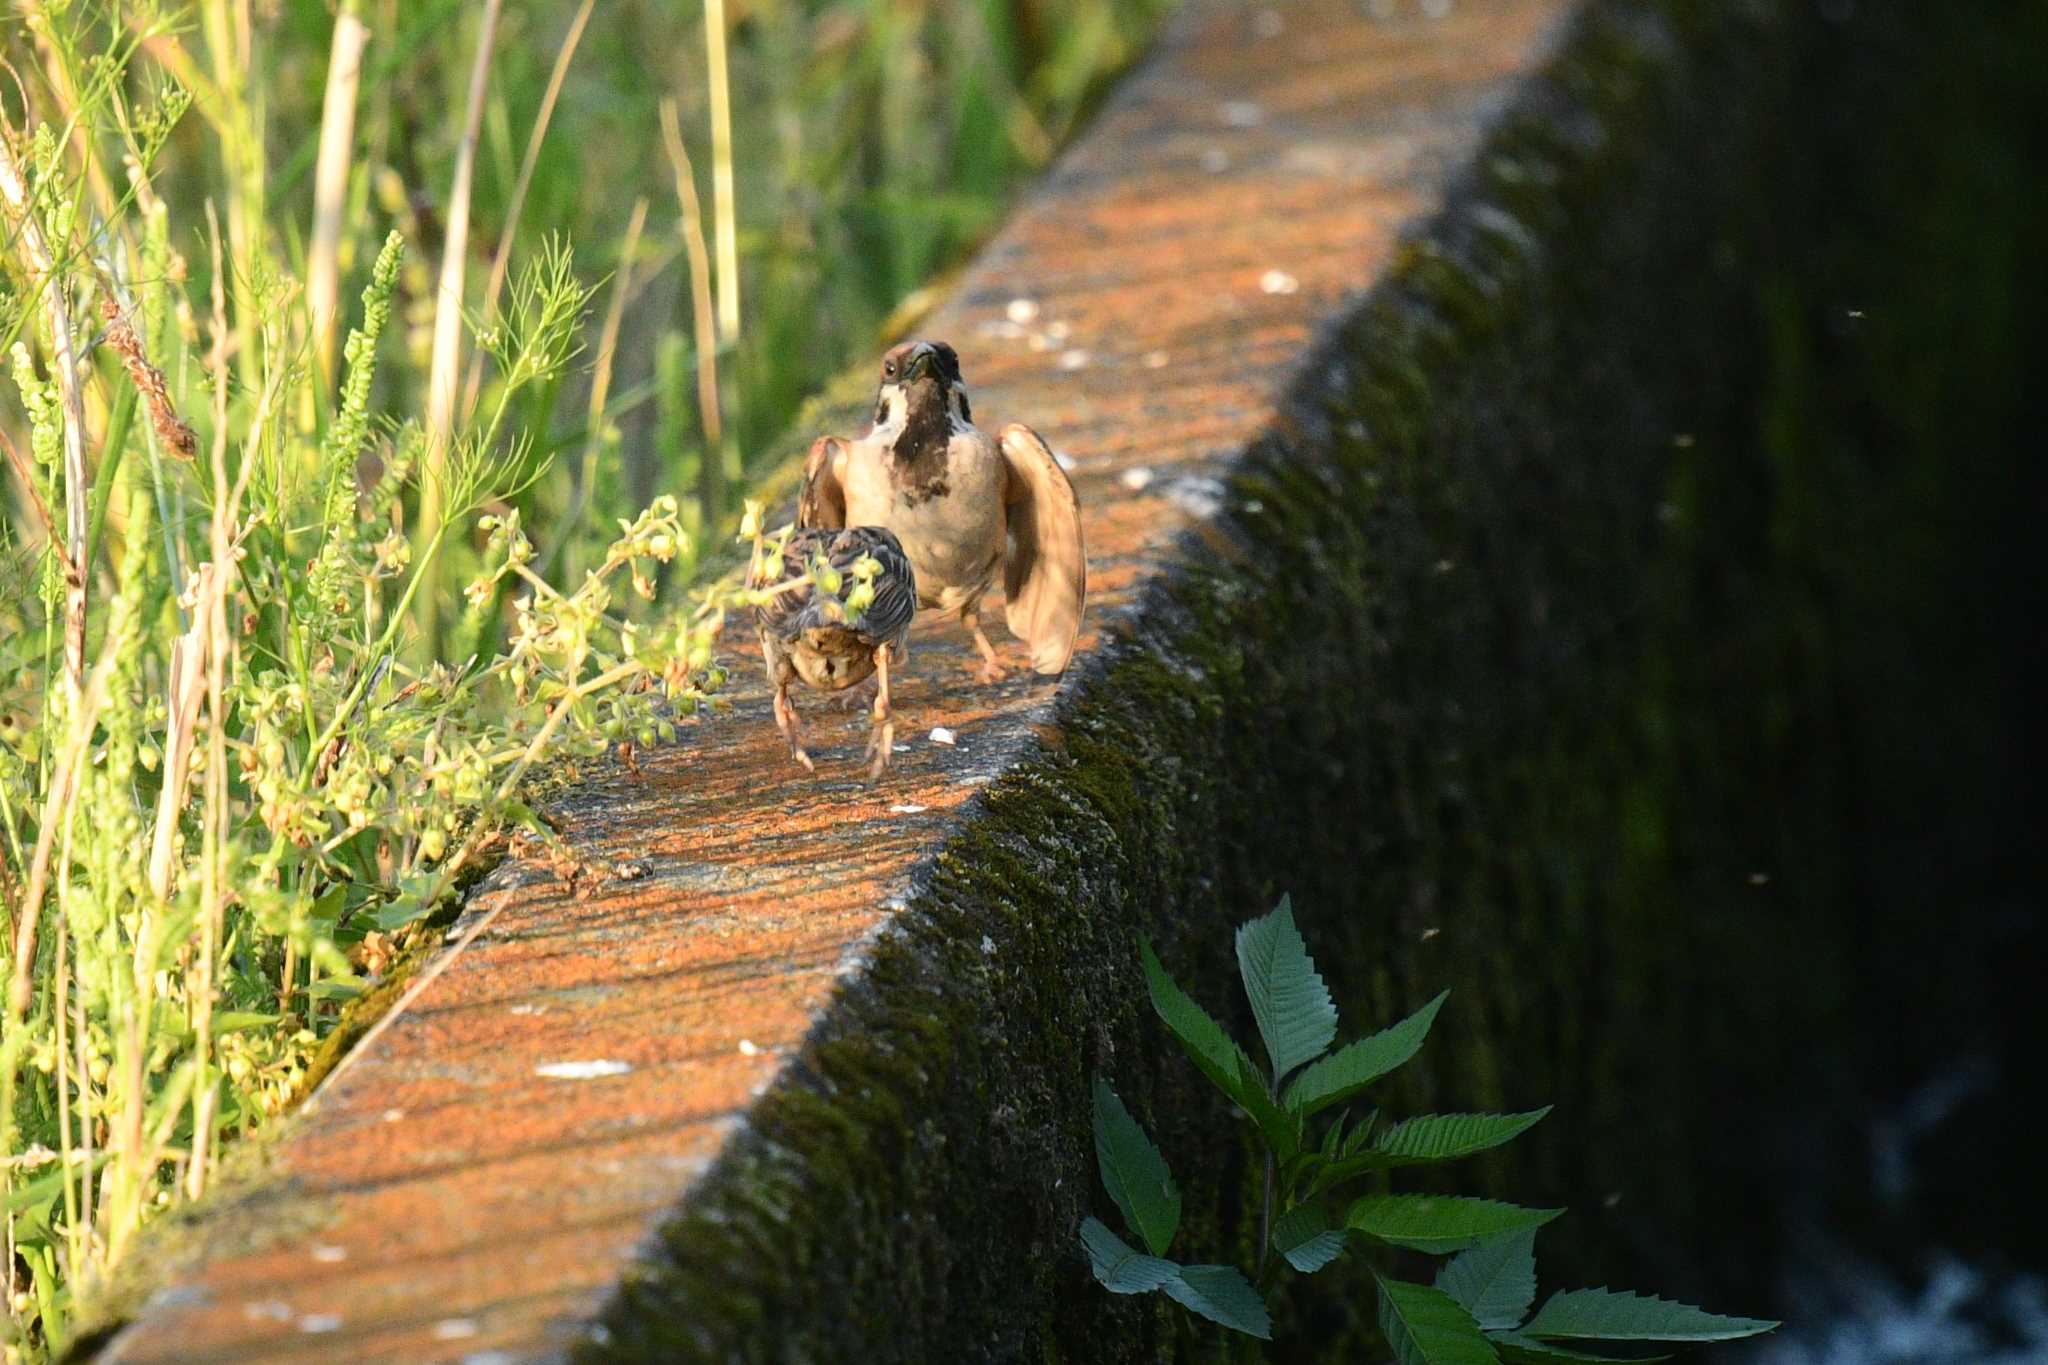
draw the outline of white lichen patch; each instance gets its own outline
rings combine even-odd
[[[600,1078],[626,1074],[633,1069],[628,1062],[610,1059],[591,1059],[545,1063],[535,1067],[535,1074],[549,1079],[579,1080]]]

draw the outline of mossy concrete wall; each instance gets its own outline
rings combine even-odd
[[[554,809],[567,839],[613,879],[509,863],[480,888],[461,924],[492,927],[328,1087],[237,1197],[179,1235],[164,1288],[108,1340],[108,1359],[1211,1360],[1246,1351],[1162,1300],[1113,1298],[1093,1285],[1074,1228],[1103,1206],[1088,1123],[1090,1080],[1108,1076],[1161,1142],[1188,1194],[1179,1255],[1250,1261],[1257,1197],[1244,1134],[1149,1017],[1136,954],[1144,936],[1208,1008],[1247,1032],[1227,931],[1287,891],[1353,1030],[1383,1024],[1448,984],[1454,993],[1425,1056],[1384,1099],[1390,1107],[1559,1107],[1513,1154],[1465,1169],[1461,1187],[1575,1208],[1543,1241],[1547,1266],[1672,1293],[1762,1293],[1744,1198],[1760,1174],[1826,1169],[1841,1134],[1803,1141],[1777,1119],[1835,1070],[1787,1040],[1839,1035],[1844,1011],[1868,1007],[1855,940],[1914,922],[1833,914],[1843,870],[1802,851],[1839,833],[1827,799],[1853,767],[1813,738],[1828,622],[1786,567],[1827,523],[1828,490],[1805,486],[1785,367],[1839,320],[1808,267],[1878,158],[1841,168],[1867,117],[1908,125],[1894,73],[1920,31],[1883,5],[1852,25],[1793,0],[1474,0],[1448,9],[1318,4],[1196,7],[928,323],[965,356],[978,414],[1031,419],[1076,459],[1097,590],[1086,648],[1064,683],[970,684],[964,638],[924,626],[901,699],[907,749],[883,785],[853,780],[860,733],[824,722],[820,780],[788,769],[755,690],[677,747],[600,774]],[[1361,1270],[1340,1266],[1278,1299],[1274,1359],[1357,1359],[1372,1310]],[[1887,528],[1911,518],[1870,479],[1854,504]],[[1810,796],[1811,819],[1784,819],[1759,784]]]

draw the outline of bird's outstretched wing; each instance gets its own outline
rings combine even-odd
[[[846,526],[846,508],[842,475],[847,448],[845,442],[836,437],[826,436],[815,441],[806,460],[805,472],[798,503],[797,524],[800,529],[838,529]]]
[[[1005,491],[1009,539],[1004,575],[1009,628],[1027,647],[1035,671],[1055,675],[1065,669],[1078,635],[1086,593],[1086,563],[1078,504],[1071,482],[1041,438],[1026,425],[1011,423],[1002,429],[999,442],[1006,468]]]

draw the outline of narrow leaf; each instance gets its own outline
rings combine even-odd
[[[1602,1288],[1557,1292],[1520,1331],[1529,1337],[1595,1340],[1697,1342],[1732,1340],[1766,1333],[1781,1325],[1775,1321],[1717,1315],[1692,1306],[1656,1298]]]
[[[1386,1278],[1375,1271],[1374,1276],[1380,1290],[1379,1325],[1400,1365],[1497,1365],[1499,1357],[1492,1343],[1467,1311],[1438,1289]]]
[[[1191,1311],[1231,1329],[1262,1340],[1271,1340],[1271,1321],[1267,1306],[1256,1290],[1236,1267],[1216,1265],[1198,1265],[1180,1268],[1178,1275],[1161,1286],[1164,1292]]]
[[[1098,1077],[1094,1087],[1094,1134],[1102,1182],[1132,1228],[1156,1257],[1165,1255],[1180,1220],[1182,1200],[1165,1160],[1110,1086]]]
[[[1648,1365],[1670,1359],[1669,1355],[1619,1357],[1582,1353],[1535,1340],[1518,1332],[1504,1331],[1489,1333],[1502,1360],[1510,1365]]]
[[[1148,942],[1140,945],[1149,991],[1156,1013],[1206,1077],[1252,1117],[1265,1139],[1282,1160],[1293,1157],[1300,1145],[1300,1119],[1282,1111],[1267,1090],[1266,1083],[1253,1062],[1210,1016],[1185,993],[1164,969]]]
[[[1286,1108],[1304,1117],[1352,1097],[1414,1056],[1421,1046],[1449,991],[1443,992],[1411,1016],[1385,1030],[1352,1043],[1305,1068],[1286,1089]]]
[[[1343,1131],[1347,1115],[1341,1114],[1328,1125],[1318,1151],[1324,1160],[1334,1160],[1340,1152],[1344,1135]]]
[[[1276,1222],[1272,1235],[1272,1244],[1298,1272],[1314,1273],[1332,1262],[1344,1249],[1344,1233],[1332,1227],[1326,1212],[1320,1204],[1307,1204],[1289,1211]]]
[[[1373,1143],[1374,1150],[1387,1158],[1387,1165],[1406,1165],[1451,1160],[1503,1145],[1534,1125],[1550,1112],[1549,1106],[1540,1110],[1514,1114],[1456,1114],[1420,1116],[1406,1120],[1385,1131]]]
[[[1459,1251],[1487,1239],[1543,1225],[1560,1215],[1563,1209],[1533,1209],[1485,1199],[1429,1195],[1379,1195],[1363,1197],[1353,1204],[1346,1218],[1347,1226],[1387,1243],[1436,1254]]]
[[[1137,1294],[1161,1288],[1179,1274],[1179,1268],[1172,1262],[1140,1253],[1127,1245],[1104,1224],[1091,1216],[1083,1220],[1080,1230],[1081,1239],[1088,1252],[1095,1277],[1110,1292],[1120,1294]]]
[[[1527,1230],[1490,1239],[1455,1256],[1438,1274],[1434,1285],[1469,1311],[1481,1327],[1489,1330],[1512,1329],[1520,1323],[1534,1301],[1537,1287],[1533,1247],[1535,1230]]]
[[[1299,1066],[1318,1057],[1335,1041],[1337,1011],[1294,923],[1289,899],[1284,896],[1273,912],[1240,926],[1235,937],[1241,976],[1269,1055],[1276,1084]]]

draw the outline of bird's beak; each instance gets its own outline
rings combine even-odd
[[[900,382],[906,384],[931,373],[936,352],[927,346],[921,346],[912,351],[905,361]]]

